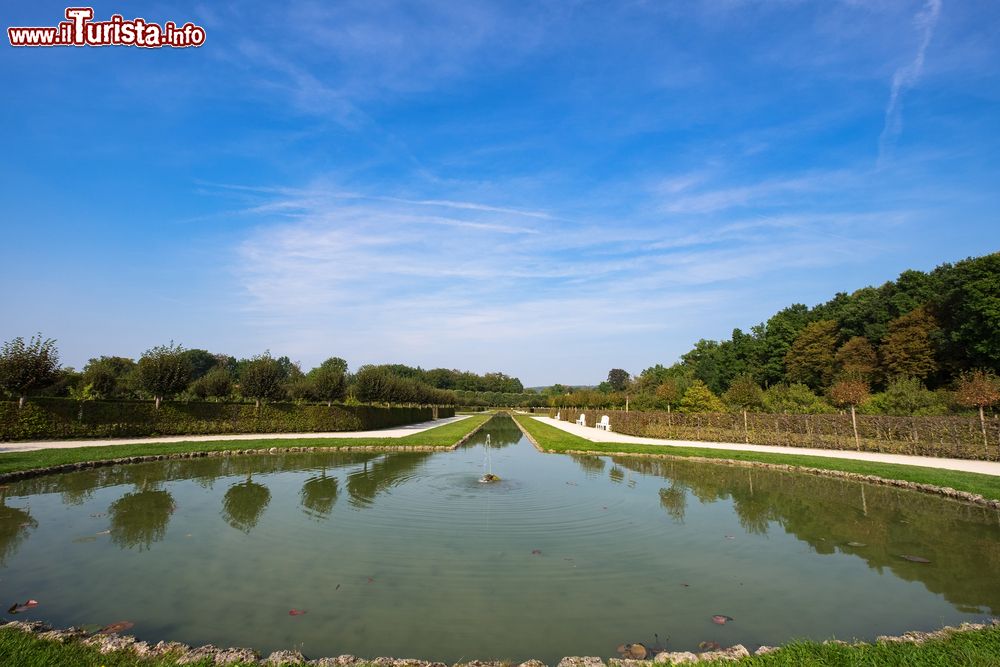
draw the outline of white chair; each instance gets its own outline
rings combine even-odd
[[[596,428],[611,432],[609,417],[607,415],[603,415],[600,419],[598,423],[596,424]]]
[[[582,412],[575,423],[582,426],[586,426],[586,415]]]
[[[559,413],[558,411],[555,417],[555,420],[561,420],[561,411]]]

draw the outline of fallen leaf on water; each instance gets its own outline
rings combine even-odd
[[[368,577],[366,582],[370,584],[375,582],[375,579],[372,577]]]
[[[930,560],[919,556],[911,555],[900,555],[900,557],[908,561],[916,563],[926,564],[931,562]]]
[[[713,651],[721,649],[721,645],[717,642],[711,641],[703,641],[698,644],[699,649],[707,651]]]
[[[107,514],[105,513],[95,513],[88,515],[92,518],[102,518],[107,516]]]
[[[290,616],[298,616],[306,614],[308,612],[305,610],[292,609],[288,612]]]
[[[847,543],[847,546],[857,548],[865,547],[866,543],[852,541]]]
[[[689,587],[689,584],[687,583],[681,583],[681,586],[684,587]]]
[[[95,534],[99,536],[101,535],[105,535],[110,534],[111,531],[109,530],[105,530],[97,533]]]
[[[733,618],[725,615],[715,615],[711,617],[714,624],[723,625],[729,622],[734,620]]]
[[[101,634],[105,635],[112,634],[116,634],[130,629],[134,627],[134,623],[129,621],[118,621],[120,622],[113,623],[96,632],[95,634]]]
[[[735,538],[735,536],[729,535],[725,535],[725,539],[734,540]]]
[[[542,551],[538,549],[533,549],[531,553],[533,555],[541,555],[542,553]]]
[[[38,601],[30,599],[23,604],[14,603],[8,610],[8,613],[15,614],[26,611],[38,605]]]
[[[635,659],[641,660],[647,657],[648,651],[645,646],[640,643],[634,643],[629,646],[628,655]]]
[[[339,589],[341,586],[341,584],[337,584],[335,588],[335,590],[339,590]]]

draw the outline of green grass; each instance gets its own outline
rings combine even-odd
[[[751,667],[816,667],[839,666],[862,667],[934,667],[939,666],[988,667],[1000,665],[1000,626],[958,633],[942,639],[931,640],[922,644],[906,643],[885,643],[852,645],[826,644],[805,641],[793,642],[774,652],[733,662],[700,662],[699,665]],[[0,628],[0,664],[24,667],[166,667],[176,665],[175,656],[165,656],[154,659],[141,659],[131,652],[121,651],[103,654],[76,641],[56,643],[14,629]],[[204,661],[193,663],[196,667],[208,667],[211,663]]]
[[[300,447],[313,447],[334,448],[358,446],[432,446],[449,447],[487,421],[493,415],[476,415],[464,419],[400,438],[327,438],[271,439],[200,441],[191,441],[164,443],[149,443],[61,449],[48,449],[0,454],[0,473],[4,473],[55,466],[70,463],[107,460],[115,458],[236,449],[248,449]]]
[[[553,452],[584,451],[600,454],[651,454],[684,457],[696,457],[770,463],[840,471],[934,485],[978,494],[991,499],[1000,499],[1000,477],[989,475],[903,465],[799,455],[712,449],[693,446],[672,446],[617,443],[595,443],[524,415],[514,415],[517,422],[530,433],[543,449]]]

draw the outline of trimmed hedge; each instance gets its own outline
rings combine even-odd
[[[36,398],[30,399],[20,411],[16,401],[0,401],[0,441],[36,439],[107,438],[172,435],[314,432],[373,430],[428,421],[436,415],[441,418],[454,416],[454,409],[445,407],[392,407],[271,403],[255,408],[254,404],[202,402],[164,402],[158,411],[152,402],[130,401],[79,401],[61,398]]]
[[[648,411],[584,410],[588,426],[593,426],[602,415],[608,415],[612,430],[623,434],[679,440],[743,443],[746,438],[753,444],[838,449],[856,449],[850,414],[781,414],[749,413],[745,431],[742,413],[699,413],[689,414]],[[949,416],[895,416],[858,414],[857,421],[862,451],[986,460],[1000,460],[1000,419],[991,419],[986,422],[988,445],[984,446],[979,417]],[[559,411],[563,420],[574,422],[582,411],[571,408],[551,408],[548,413],[551,418]]]

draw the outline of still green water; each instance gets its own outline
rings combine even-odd
[[[17,619],[43,619],[59,626],[132,622],[138,639],[274,649],[298,648],[310,657],[345,654],[436,659],[538,658],[552,664],[565,655],[613,656],[619,643],[660,641],[672,650],[697,650],[698,642],[777,644],[795,637],[861,639],[986,617],[1000,609],[1000,519],[997,512],[902,490],[795,474],[646,458],[545,455],[534,451],[509,417],[499,416],[457,452],[409,454],[301,454],[169,461],[90,470],[17,482],[0,491],[0,589],[4,607],[33,598],[40,604]],[[503,481],[490,485],[478,483],[490,434],[492,467]],[[723,626],[712,623],[713,614],[734,618]],[[909,562],[901,555],[919,556],[930,563]]]

